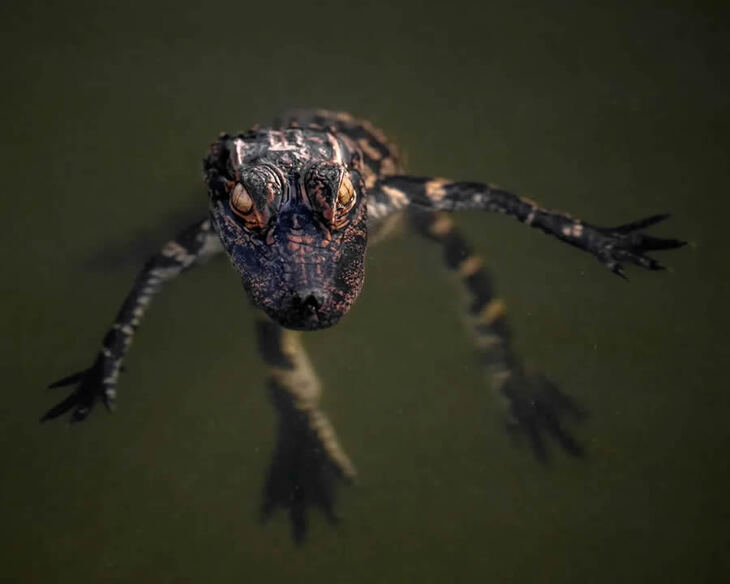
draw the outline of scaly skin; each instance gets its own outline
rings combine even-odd
[[[389,233],[393,218],[406,208],[417,232],[442,246],[447,267],[456,272],[469,299],[468,320],[482,362],[493,388],[506,402],[511,432],[526,436],[537,459],[547,460],[546,438],[551,438],[570,455],[581,456],[584,452],[562,423],[566,417],[580,418],[583,411],[544,376],[528,374],[512,347],[503,301],[495,296],[491,276],[444,212],[459,210],[483,210],[508,214],[523,223],[589,253],[622,278],[627,263],[655,271],[664,268],[646,252],[679,248],[685,242],[648,236],[641,231],[668,216],[656,215],[613,228],[598,227],[564,214],[543,209],[534,202],[487,183],[463,182],[404,174],[396,148],[377,127],[342,112],[293,111],[268,128],[257,128],[239,136],[221,135],[204,159],[204,175],[209,191],[209,219],[200,220],[162,248],[142,269],[105,338],[91,367],[54,383],[51,387],[75,386],[71,394],[42,417],[43,421],[69,413],[73,422],[84,420],[100,401],[110,409],[114,404],[119,373],[137,327],[152,298],[167,281],[223,249],[227,253],[253,303],[272,319],[257,322],[259,348],[265,361],[271,368],[270,391],[280,419],[278,444],[265,486],[262,517],[267,517],[278,507],[289,509],[294,539],[301,542],[306,531],[306,510],[317,506],[334,522],[334,488],[337,480],[352,482],[356,469],[339,443],[332,424],[319,406],[321,386],[297,336],[287,329],[312,330],[333,326],[351,308],[363,285],[367,241]]]

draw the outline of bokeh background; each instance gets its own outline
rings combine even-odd
[[[0,582],[716,582],[728,573],[730,398],[728,391],[728,165],[728,4],[705,2],[364,2],[6,2],[0,6],[2,59],[0,204],[2,213],[0,300],[2,388],[0,411],[1,509]],[[405,232],[369,251],[367,287],[351,314],[333,329],[308,335],[308,345],[327,390],[324,404],[360,472],[360,485],[340,491],[341,526],[333,529],[315,512],[307,544],[295,547],[283,512],[263,527],[256,521],[263,480],[274,442],[275,420],[264,386],[266,371],[254,348],[253,316],[235,274],[223,259],[183,276],[156,301],[134,343],[114,416],[97,410],[85,424],[38,423],[39,415],[66,394],[43,390],[49,382],[87,365],[144,257],[206,206],[199,161],[219,131],[240,131],[294,105],[344,109],[373,120],[399,142],[414,173],[494,182],[595,223],[613,225],[665,210],[674,215],[652,233],[689,240],[693,245],[661,256],[672,271],[651,274],[630,269],[628,285],[587,256],[503,217],[460,213],[457,222],[490,265],[508,308],[521,355],[583,404],[591,417],[573,430],[589,451],[585,462],[554,452],[544,467],[504,432],[503,412],[485,383],[461,320],[462,302],[435,246]]]

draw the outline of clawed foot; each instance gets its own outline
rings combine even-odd
[[[274,402],[280,417],[276,448],[272,459],[264,489],[261,517],[265,522],[278,507],[288,510],[294,542],[302,544],[307,532],[307,510],[312,507],[320,509],[332,525],[340,521],[335,511],[336,486],[340,482],[347,484],[351,482],[351,478],[327,453],[320,439],[310,426],[310,421],[306,413],[297,409],[286,392],[274,383],[271,388]]]
[[[576,421],[585,418],[585,413],[572,398],[563,393],[547,379],[541,376],[529,376],[521,372],[517,373],[513,372],[503,381],[500,390],[509,403],[509,413],[508,430],[516,439],[522,435],[526,437],[535,456],[541,462],[546,462],[548,458],[546,443],[551,437],[568,454],[575,457],[582,457],[585,453],[581,446],[563,426],[562,421],[566,416]]]
[[[110,411],[113,407],[114,384],[104,380],[108,373],[107,361],[101,353],[90,368],[66,377],[50,385],[51,389],[64,387],[72,385],[76,385],[75,389],[68,397],[46,412],[41,419],[41,422],[61,416],[69,411],[72,411],[70,421],[75,422],[83,421],[88,415],[97,402],[101,401]]]
[[[687,242],[676,239],[665,239],[653,237],[640,232],[640,230],[660,222],[668,218],[670,214],[658,214],[623,225],[609,228],[593,227],[599,234],[595,246],[594,252],[597,258],[614,273],[625,278],[623,262],[629,262],[650,270],[659,270],[666,269],[658,261],[646,255],[645,252],[659,250],[675,249],[684,246]]]

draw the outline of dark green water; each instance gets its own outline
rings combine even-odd
[[[5,2],[0,9],[2,55],[2,281],[0,293],[3,392],[0,419],[2,533],[0,582],[715,582],[728,570],[730,399],[728,392],[728,178],[729,125],[727,11],[697,2],[603,3],[490,2],[487,7],[444,3],[381,4],[147,2],[132,10],[124,3]],[[293,105],[340,108],[374,120],[400,142],[413,173],[493,181],[595,223],[616,224],[663,210],[675,215],[654,233],[688,239],[694,246],[662,256],[673,269],[665,273],[630,272],[627,285],[589,257],[500,216],[460,215],[456,220],[491,266],[508,307],[521,355],[584,404],[592,416],[575,431],[590,453],[583,463],[556,452],[547,468],[510,442],[460,320],[462,308],[436,248],[406,233],[370,250],[367,287],[351,314],[335,329],[310,335],[308,345],[327,390],[324,404],[360,472],[360,486],[342,491],[338,508],[346,522],[335,530],[314,513],[308,543],[297,550],[281,513],[263,527],[256,520],[263,478],[274,443],[275,420],[263,386],[266,371],[255,351],[251,313],[235,274],[223,260],[182,277],[155,303],[135,342],[113,417],[100,410],[81,426],[36,421],[62,394],[43,391],[48,382],[87,365],[146,253],[170,236],[206,195],[200,180],[200,158],[219,130],[242,130]]]

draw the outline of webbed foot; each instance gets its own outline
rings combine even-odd
[[[509,406],[509,420],[506,426],[514,438],[525,436],[534,455],[540,462],[547,462],[548,458],[547,442],[552,439],[568,454],[574,457],[583,457],[584,449],[564,427],[563,420],[568,417],[577,422],[585,417],[585,412],[574,399],[560,391],[552,382],[540,375],[528,375],[523,372],[514,372],[507,374],[500,388],[502,395],[507,399]]]
[[[333,526],[340,521],[335,511],[335,499],[338,483],[352,483],[352,471],[332,457],[316,430],[312,428],[311,412],[298,409],[287,391],[272,381],[271,386],[272,397],[280,418],[276,447],[269,469],[264,489],[261,516],[264,522],[280,507],[288,511],[293,540],[299,544],[304,541],[308,527],[307,512],[309,508],[318,508]]]

